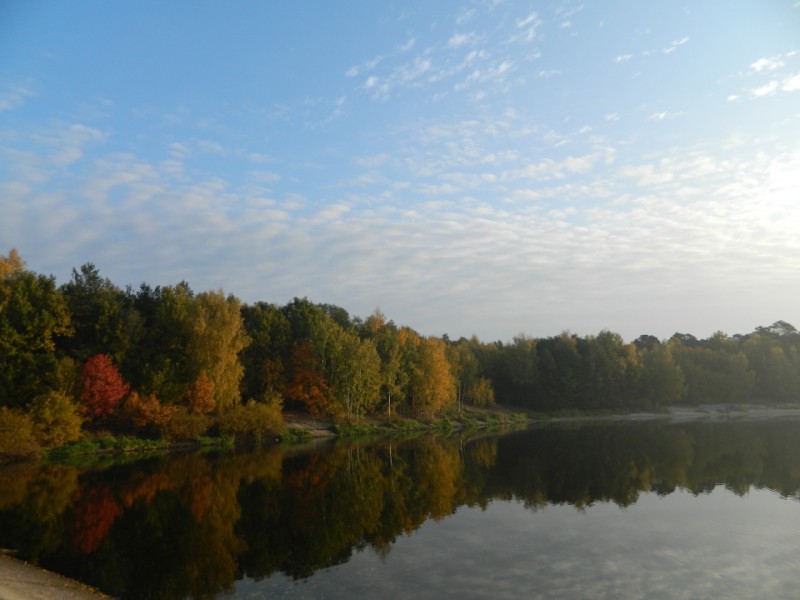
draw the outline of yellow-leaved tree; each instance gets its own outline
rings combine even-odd
[[[239,353],[249,344],[249,339],[245,331],[240,311],[241,305],[237,299],[225,296],[222,290],[201,293],[196,296],[192,305],[190,342],[188,350],[192,356],[197,375],[191,386],[193,392],[197,392],[198,380],[201,386],[208,387],[202,380],[204,372],[213,389],[213,397],[217,412],[221,412],[238,404],[240,400],[239,386],[243,376],[243,367],[239,359]]]

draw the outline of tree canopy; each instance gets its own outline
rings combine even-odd
[[[208,420],[253,402],[275,409],[302,410],[340,420],[353,420],[369,414],[431,418],[461,410],[464,406],[497,403],[534,410],[649,410],[673,404],[800,401],[800,332],[784,320],[756,328],[752,333],[729,336],[721,331],[704,340],[683,332],[663,341],[647,333],[628,343],[611,330],[584,337],[567,332],[544,339],[521,334],[508,343],[421,335],[408,325],[398,326],[378,309],[363,320],[334,305],[296,297],[283,306],[264,302],[246,304],[218,289],[195,294],[187,282],[154,288],[143,282],[138,289],[119,289],[90,262],[73,271],[71,280],[57,288],[55,278],[31,272],[14,249],[0,263],[0,407],[34,414],[33,399],[49,397],[49,404],[37,403],[40,421],[57,408],[66,423],[75,424],[64,398],[90,420],[118,421],[128,429],[139,424],[151,431],[201,431],[210,424]],[[256,410],[230,418],[255,418]]]

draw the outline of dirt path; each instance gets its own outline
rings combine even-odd
[[[111,597],[78,582],[0,553],[0,600],[110,600]]]

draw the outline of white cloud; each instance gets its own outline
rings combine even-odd
[[[473,33],[469,33],[465,34],[461,33],[457,33],[452,35],[449,39],[447,43],[447,48],[457,48],[461,47],[465,45],[472,44],[478,37]]]
[[[558,69],[552,69],[548,70],[540,70],[536,73],[536,77],[542,79],[549,79],[555,76],[561,75],[562,71]]]
[[[676,112],[663,111],[659,112],[653,113],[647,119],[658,122],[676,118],[682,115],[682,112]]]
[[[374,155],[366,156],[362,156],[354,158],[354,161],[357,166],[364,168],[376,168],[385,165],[390,158],[388,153],[380,153]]]
[[[669,46],[664,48],[663,51],[665,54],[669,54],[675,51],[678,47],[688,43],[689,39],[688,37],[684,37],[680,39],[671,42]]]
[[[416,38],[411,37],[404,43],[400,45],[396,48],[396,53],[404,53],[408,52],[414,48],[416,43]]]
[[[0,93],[0,112],[4,112],[14,110],[23,106],[27,99],[36,95],[29,85],[12,84],[6,86]]]
[[[750,65],[751,70],[755,72],[773,71],[783,66],[784,62],[777,56],[775,57],[765,58],[761,58],[757,60]]]
[[[93,143],[100,143],[106,138],[106,134],[97,129],[80,124],[74,124],[60,127],[50,132],[35,135],[35,139],[43,143],[51,149],[50,160],[54,164],[64,167],[71,165],[84,157],[86,147]]]
[[[537,31],[542,23],[537,13],[535,12],[531,12],[526,16],[516,20],[516,27],[518,31],[510,37],[509,41],[514,42],[518,42],[529,43],[533,42],[537,35]]]
[[[619,55],[614,58],[613,61],[619,64],[620,63],[624,63],[628,62],[633,58],[633,54],[622,54],[624,55]]]
[[[762,97],[772,95],[779,90],[779,85],[777,81],[773,80],[766,84],[757,88],[752,89],[750,92],[752,97]]]
[[[524,28],[532,24],[539,22],[538,13],[533,12],[523,18],[517,20],[515,25],[519,28]]]
[[[796,91],[800,90],[800,73],[795,74],[786,78],[782,81],[781,90],[785,92],[789,92]]]
[[[456,25],[462,25],[472,20],[476,16],[477,12],[475,9],[464,9],[462,8],[456,18]]]

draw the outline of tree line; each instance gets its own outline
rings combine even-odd
[[[187,440],[211,430],[258,436],[281,432],[285,410],[299,410],[345,422],[375,414],[429,419],[459,411],[466,405],[485,406],[497,402],[533,410],[648,410],[678,403],[783,402],[800,400],[800,333],[783,320],[745,335],[729,336],[719,331],[706,340],[679,333],[664,341],[645,334],[629,344],[610,330],[584,337],[568,333],[541,339],[520,335],[508,343],[421,335],[409,326],[398,326],[378,310],[365,319],[353,317],[342,307],[295,298],[284,306],[265,302],[245,303],[219,289],[197,293],[185,282],[164,286],[117,287],[90,262],[73,271],[70,281],[58,286],[54,277],[29,271],[15,249],[0,258],[0,433],[10,447],[54,446],[78,438],[87,427]]]

